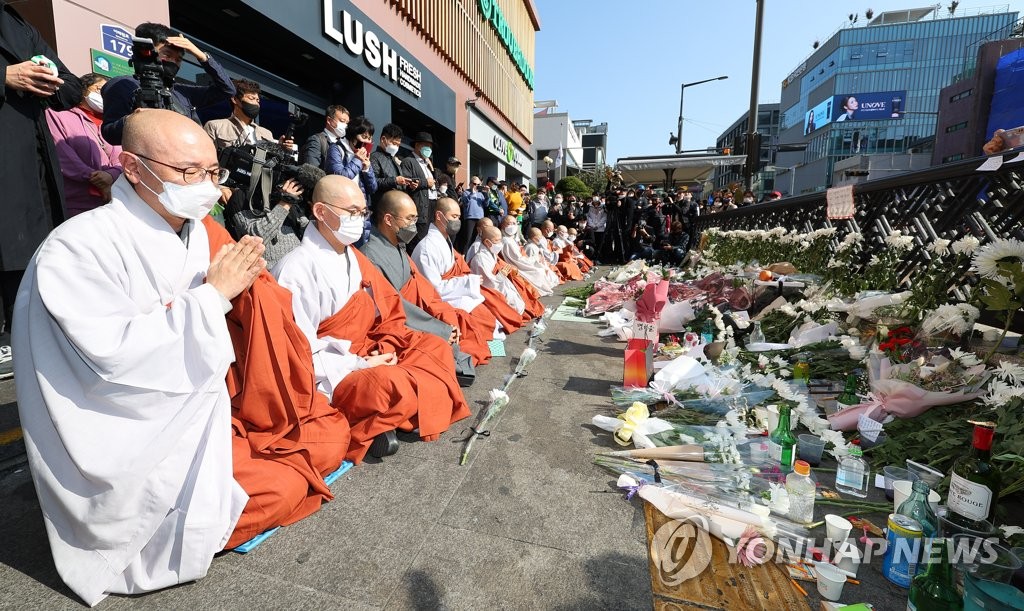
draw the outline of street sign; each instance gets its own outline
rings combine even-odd
[[[130,59],[132,54],[132,33],[120,26],[116,25],[102,24],[100,27],[103,51],[113,54],[125,59]]]
[[[129,65],[127,60],[116,55],[95,49],[90,49],[92,71],[111,78],[124,75],[132,75],[134,72],[133,68]]]

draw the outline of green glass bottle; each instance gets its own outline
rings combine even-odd
[[[859,405],[861,401],[857,394],[857,378],[855,374],[851,373],[847,376],[843,392],[837,397],[837,402],[845,406]]]
[[[777,427],[771,433],[769,439],[769,455],[772,460],[778,462],[783,470],[792,469],[797,453],[797,440],[791,431],[790,420],[790,408],[787,404],[779,407],[779,421]]]
[[[931,538],[937,534],[938,524],[937,517],[928,501],[931,490],[927,483],[917,479],[912,485],[912,494],[897,508],[897,513],[912,518],[920,524],[924,538]]]
[[[951,478],[947,503],[949,510],[947,519],[961,526],[970,527],[975,523],[985,520],[991,522],[1001,487],[1001,474],[991,462],[991,455],[995,429],[994,422],[975,423],[973,438],[973,449],[968,455],[962,456],[955,461],[951,471]]]
[[[925,560],[928,570],[915,576],[911,584],[907,607],[907,611],[959,611],[963,609],[962,596],[957,592],[954,582],[953,573],[949,559],[950,539],[934,539],[930,550]]]

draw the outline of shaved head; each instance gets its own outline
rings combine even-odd
[[[559,225],[556,229],[560,232],[566,232],[567,230],[566,226],[564,225]]]
[[[501,231],[492,225],[484,228],[480,233],[481,237],[486,240],[489,240],[493,242],[500,242],[502,238]]]
[[[392,190],[385,193],[378,202],[375,207],[374,215],[375,223],[379,226],[386,215],[390,215],[395,218],[404,218],[417,213],[415,203],[411,197],[405,192],[398,190]]]
[[[482,228],[489,227],[495,227],[492,219],[488,217],[484,217],[477,221],[478,233]]]
[[[452,213],[453,211],[460,210],[460,205],[456,200],[446,197],[442,197],[437,200],[436,209],[446,215]]]
[[[365,199],[359,186],[354,180],[340,175],[328,175],[318,181],[314,189],[312,199],[314,203],[321,203],[344,207],[365,207]]]
[[[553,222],[549,220],[545,220],[543,223],[543,227],[546,229],[554,229],[554,224]]]
[[[531,239],[542,236],[542,232],[539,228],[531,227],[528,231],[528,237]]]
[[[505,217],[504,217],[501,224],[504,226],[513,225],[519,223],[516,217],[510,215]]]

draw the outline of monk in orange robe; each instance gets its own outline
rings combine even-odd
[[[585,274],[594,268],[594,264],[579,248],[575,243],[578,238],[578,233],[576,228],[568,228],[568,240],[570,244],[570,251],[580,267],[581,271]]]
[[[470,356],[474,365],[486,364],[492,358],[487,343],[493,338],[497,320],[482,303],[469,312],[455,308],[444,301],[431,283],[419,273],[406,251],[405,240],[410,240],[415,236],[417,216],[415,202],[403,191],[394,190],[386,193],[375,205],[374,223],[367,241],[360,247],[360,251],[371,261],[401,294],[408,325],[411,329],[433,334],[452,343],[458,350]]]
[[[420,272],[437,290],[443,300],[456,308],[471,311],[481,304],[485,305],[506,333],[512,333],[520,328],[529,320],[509,305],[500,292],[482,286],[482,277],[472,273],[469,266],[461,254],[454,250],[450,236],[457,235],[461,225],[461,210],[458,202],[450,198],[440,198],[437,203],[435,216],[426,236],[418,243],[412,254],[412,258]]]
[[[232,405],[233,463],[234,478],[248,495],[249,499],[226,546],[233,548],[272,528],[294,523],[313,513],[333,497],[323,477],[339,467],[348,449],[350,440],[349,424],[344,414],[332,407],[326,397],[317,391],[312,357],[308,342],[292,317],[292,295],[276,283],[269,273],[263,272],[249,288],[234,299],[227,320],[236,357],[227,374],[227,386]],[[225,229],[207,217],[202,221],[209,236],[211,259],[223,246],[234,242]]]
[[[357,182],[334,174],[320,180],[313,194],[311,211],[315,222],[306,230],[301,244],[274,267],[273,272],[282,286],[292,291],[293,308],[297,324],[309,339],[319,388],[331,398],[331,403],[349,419],[352,439],[346,457],[358,464],[368,453],[379,458],[397,452],[396,429],[409,430],[418,429],[421,440],[435,441],[452,423],[471,415],[457,380],[450,346],[437,336],[409,330],[398,292],[367,258],[352,246],[361,236],[367,206]]]

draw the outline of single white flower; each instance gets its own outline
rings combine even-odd
[[[967,235],[952,243],[951,248],[955,254],[965,254],[969,255],[973,254],[980,244],[980,241],[975,237]]]
[[[1018,385],[1024,384],[1024,366],[1017,365],[1007,361],[1000,361],[997,367],[993,370],[993,374],[998,378],[1007,382]]]
[[[996,278],[1002,276],[997,265],[1005,259],[1015,259],[1018,264],[1024,263],[1024,242],[1013,239],[1002,239],[998,238],[979,248],[974,254],[972,262],[982,276],[988,278]]]
[[[930,251],[939,256],[945,256],[949,254],[951,241],[947,239],[938,238],[928,246]]]

